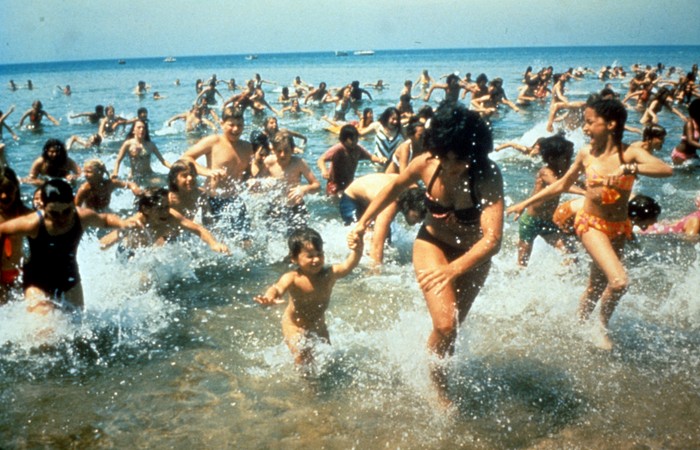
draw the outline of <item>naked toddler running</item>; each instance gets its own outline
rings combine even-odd
[[[253,300],[264,305],[283,303],[282,296],[289,291],[289,303],[282,318],[282,330],[285,341],[294,356],[296,364],[306,364],[313,360],[312,349],[307,339],[312,336],[330,342],[329,336],[325,320],[325,312],[329,304],[332,290],[336,281],[348,275],[358,264],[362,256],[363,246],[362,236],[348,237],[348,243],[351,253],[343,263],[326,267],[322,238],[319,233],[311,229],[308,228],[294,231],[288,240],[291,261],[298,267],[294,270],[286,273],[262,295],[256,296]]]

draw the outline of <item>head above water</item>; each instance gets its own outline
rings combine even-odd
[[[412,225],[421,221],[424,219],[427,213],[427,209],[425,205],[425,188],[411,188],[403,192],[399,197],[397,203],[399,210],[404,216],[407,222]]]
[[[179,187],[177,182],[177,178],[179,174],[185,172],[189,174],[196,180],[197,175],[195,166],[191,161],[187,161],[180,159],[172,163],[168,175],[168,189],[172,192],[179,192]]]
[[[56,139],[52,138],[47,140],[43,147],[42,156],[46,162],[57,165],[64,165],[68,158],[67,150],[63,141]],[[52,155],[50,155],[51,151],[56,152]]]
[[[667,134],[666,130],[663,126],[656,124],[652,124],[654,125],[649,125],[644,128],[642,136],[643,136],[643,141],[648,141],[654,138],[665,138]]]
[[[21,199],[19,194],[20,190],[20,182],[14,170],[6,166],[0,168],[0,204],[3,210],[7,211],[12,210],[17,210],[22,204]]]
[[[291,259],[296,259],[308,244],[315,250],[319,252],[323,252],[323,240],[321,236],[317,231],[310,228],[305,228],[296,230],[290,235],[288,239],[289,255]]]
[[[633,223],[644,229],[656,222],[661,211],[661,207],[653,198],[640,194],[633,197],[628,204],[628,216]]]
[[[53,178],[46,181],[40,188],[40,198],[43,206],[45,207],[51,203],[73,203],[74,199],[74,196],[72,188],[68,182],[61,178]]]
[[[574,144],[566,139],[561,135],[558,134],[553,136],[547,137],[542,139],[538,139],[537,144],[539,147],[539,152],[544,163],[553,168],[559,177],[570,167],[574,152]]]
[[[144,191],[136,200],[136,207],[139,212],[143,213],[145,209],[160,208],[169,208],[168,192],[166,188],[160,187],[151,187],[144,190]]]
[[[593,110],[597,116],[601,117],[605,122],[615,122],[615,126],[612,132],[613,137],[616,142],[620,142],[623,136],[625,124],[627,119],[627,111],[623,104],[617,99],[606,98],[595,94],[589,97],[586,103],[586,108],[589,108]]]
[[[350,124],[346,124],[340,129],[339,136],[339,140],[342,144],[350,140],[354,140],[358,139],[359,135],[357,128]]]
[[[459,104],[452,104],[443,102],[436,109],[434,115],[426,125],[426,130],[424,136],[424,146],[434,156],[441,159],[447,157],[448,153],[453,153],[457,160],[480,163],[487,160],[487,156],[493,149],[493,141],[491,127],[478,113],[470,110]]]

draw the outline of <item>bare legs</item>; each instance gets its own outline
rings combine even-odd
[[[600,300],[600,322],[604,331],[603,341],[600,346],[605,349],[610,350],[613,344],[607,333],[609,321],[620,299],[626,291],[628,286],[628,278],[624,267],[621,261],[622,251],[624,247],[625,237],[621,236],[611,239],[599,230],[590,229],[581,236],[581,241],[593,260],[588,286],[581,298],[578,313],[579,317],[582,321],[588,319]]]
[[[426,302],[432,321],[433,328],[428,339],[427,345],[430,351],[441,359],[453,355],[458,326],[465,320],[469,310],[485,281],[491,265],[485,264],[457,278],[454,282],[438,292],[434,289],[423,291]],[[415,240],[413,256],[414,270],[418,273],[422,271],[450,264],[443,251],[433,244],[422,240]],[[431,370],[431,375],[436,386],[442,403],[449,404],[450,402],[446,395],[447,391],[447,379],[445,371],[441,364],[436,364]]]

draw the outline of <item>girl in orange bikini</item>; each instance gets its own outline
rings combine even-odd
[[[8,302],[11,289],[20,287],[19,279],[21,262],[24,255],[22,238],[14,236],[1,236],[0,241],[0,306]],[[0,223],[10,220],[32,211],[24,205],[20,197],[20,183],[14,171],[7,166],[0,170]]]
[[[530,198],[507,209],[507,213],[514,214],[516,219],[528,205],[554,197],[568,191],[582,172],[586,174],[586,193],[583,207],[576,215],[575,230],[593,261],[587,288],[581,298],[578,312],[580,320],[586,320],[600,301],[600,319],[604,334],[599,346],[609,350],[613,346],[607,332],[609,320],[618,302],[627,289],[628,279],[621,257],[625,242],[631,235],[632,227],[628,217],[628,203],[636,176],[665,177],[672,175],[672,168],[640,147],[623,144],[622,137],[627,115],[624,105],[617,100],[593,96],[588,100],[584,113],[584,133],[590,138],[590,144],[581,149],[570,169],[560,179]]]

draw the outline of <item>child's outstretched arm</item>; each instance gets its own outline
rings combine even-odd
[[[293,281],[295,274],[294,272],[288,272],[279,279],[278,282],[269,287],[263,295],[256,295],[253,300],[260,304],[264,305],[281,304],[285,301],[282,297]]]
[[[231,254],[228,246],[216,240],[209,230],[193,221],[189,220],[177,211],[171,208],[169,211],[170,215],[174,217],[180,227],[196,235],[210,247],[215,252],[226,254]]]
[[[347,239],[349,249],[350,247],[351,252],[343,263],[333,265],[332,268],[333,273],[336,279],[345,277],[358,265],[363,253],[364,241],[363,239],[364,233],[353,232],[348,235]]]

